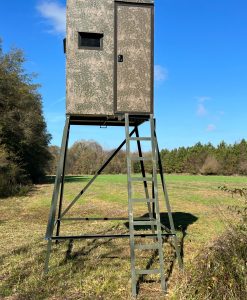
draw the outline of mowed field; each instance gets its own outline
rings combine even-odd
[[[44,238],[53,188],[52,179],[51,183],[34,186],[27,196],[0,199],[0,231],[1,235],[0,244],[0,299],[131,299],[129,239],[119,239],[81,240],[69,245],[69,241],[62,242],[57,245],[53,244],[50,263],[50,270],[47,276],[43,276],[43,270],[47,243]],[[186,268],[200,251],[204,251],[204,246],[218,236],[230,222],[235,222],[230,216],[228,207],[236,204],[236,200],[218,189],[219,186],[226,185],[230,187],[246,187],[246,177],[167,175],[166,180],[176,228],[181,246],[184,263],[184,271],[186,275]],[[67,215],[69,217],[128,217],[127,192],[127,182],[126,175],[101,175]],[[173,292],[179,284],[179,272],[172,245],[172,240],[168,239],[164,244],[166,274],[168,283],[168,292],[166,296],[162,295],[157,277],[147,276],[141,279],[138,299],[174,299]],[[64,221],[61,225],[61,234],[70,234],[74,235],[96,233],[100,234],[123,233],[128,233],[128,221],[118,221],[72,222]],[[63,207],[65,208],[91,177],[87,176],[73,177],[68,175],[65,186]],[[157,257],[151,250],[138,254],[138,263],[143,267],[148,265],[153,269],[157,263]],[[159,184],[159,197],[162,213],[162,222],[168,225],[163,195]],[[140,217],[146,215],[147,209],[145,205],[136,204],[135,217]],[[143,185],[139,183],[133,188],[137,196],[143,196]]]

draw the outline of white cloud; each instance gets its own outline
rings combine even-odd
[[[164,81],[167,80],[168,76],[168,72],[167,69],[166,69],[160,65],[155,65],[154,68],[154,80],[158,82]]]
[[[206,115],[207,113],[207,111],[203,103],[199,103],[197,109],[197,115],[201,117]]]
[[[201,117],[202,117],[208,114],[206,107],[204,103],[208,100],[211,99],[210,97],[206,96],[199,96],[201,97],[196,97],[196,98],[198,102],[196,114]]]
[[[206,101],[212,99],[210,97],[206,96],[199,96],[201,97],[196,97],[196,99],[197,99],[199,103],[204,103]]]
[[[41,15],[47,22],[49,24],[51,28],[49,31],[51,33],[65,34],[66,28],[66,7],[54,1],[43,1],[42,3],[37,6],[37,9]]]
[[[210,132],[215,130],[216,128],[217,127],[213,124],[209,124],[207,127],[207,131],[209,131]]]

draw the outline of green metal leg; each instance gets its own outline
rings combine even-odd
[[[174,244],[175,249],[177,258],[178,260],[178,264],[180,269],[183,269],[183,264],[180,251],[178,244],[178,241],[176,233],[173,219],[172,214],[169,198],[168,194],[164,177],[163,168],[160,154],[159,150],[158,141],[157,143],[158,162],[158,163],[160,174],[162,185],[163,192],[164,194],[166,207],[167,209],[171,232],[173,234]],[[157,139],[156,132],[155,130],[155,136],[157,141]]]
[[[69,131],[70,117],[66,117],[66,121],[63,133],[62,143],[61,146],[59,162],[58,164],[56,176],[53,193],[50,211],[49,216],[45,238],[48,240],[47,251],[46,259],[45,264],[45,272],[48,272],[49,261],[51,249],[51,243],[52,245],[51,237],[52,237],[55,224],[56,211],[59,193],[62,180],[62,176],[64,167],[64,161],[67,144],[68,132]]]
[[[155,212],[157,223],[157,233],[159,248],[159,256],[160,270],[161,286],[164,293],[167,289],[166,284],[164,270],[164,263],[163,244],[161,227],[160,212],[158,194],[157,170],[157,164],[158,160],[157,153],[157,140],[155,134],[155,124],[154,120],[153,115],[150,115],[150,120],[151,134],[152,142],[153,174],[153,184],[154,196],[156,200],[155,203]]]
[[[63,165],[61,179],[61,184],[60,195],[58,211],[57,224],[56,232],[56,236],[59,236],[60,232],[61,220],[60,221],[62,210],[62,206],[63,198],[64,186],[65,168],[66,159],[67,155],[68,141],[69,141],[70,123],[67,132],[66,142],[64,154],[63,161]],[[58,240],[56,240],[56,245],[58,242]]]
[[[49,270],[49,262],[51,250],[52,242],[52,240],[48,240],[47,247],[46,257],[45,261],[44,274],[47,274]]]
[[[131,266],[131,273],[132,281],[131,279],[132,285],[132,296],[135,297],[137,296],[137,278],[135,270],[135,251],[134,246],[135,248],[134,233],[134,227],[133,223],[134,219],[133,214],[132,200],[131,202],[132,196],[132,188],[130,180],[131,174],[131,168],[130,151],[129,130],[129,116],[126,112],[125,117],[125,123],[126,143],[126,151],[127,167],[128,187],[128,207],[129,223],[130,243]]]

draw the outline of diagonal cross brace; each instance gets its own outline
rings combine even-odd
[[[105,162],[99,169],[95,174],[93,177],[86,185],[77,195],[74,199],[67,207],[63,212],[60,217],[60,221],[64,216],[79,199],[86,191],[93,182],[94,182],[98,175],[102,174],[101,173],[115,156],[121,149],[125,144],[126,142],[126,138],[119,146],[108,158]],[[130,133],[129,135],[130,137],[135,133],[136,129],[134,128]]]

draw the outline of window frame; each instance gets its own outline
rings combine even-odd
[[[78,32],[78,49],[93,50],[103,50],[103,41],[104,35],[103,33],[89,32]],[[94,46],[90,46],[82,45],[82,43],[81,43],[83,39],[82,35],[84,34],[89,36],[91,35],[95,35],[95,39],[98,39],[99,39],[100,45],[99,47]],[[85,37],[89,39],[91,38],[89,37]],[[97,37],[98,35],[98,38]]]

